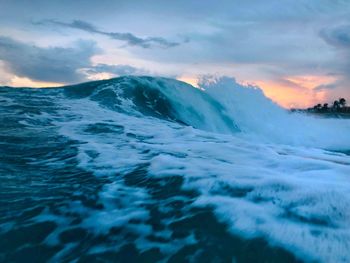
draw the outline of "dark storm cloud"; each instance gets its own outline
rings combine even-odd
[[[52,47],[44,48],[17,41],[8,37],[0,36],[0,60],[4,61],[5,64],[9,71],[18,76],[23,77],[27,77],[33,80],[42,81],[67,83],[78,82],[84,80],[84,75],[78,72],[79,68],[90,67],[90,57],[99,52],[98,50],[93,42],[87,41],[78,41],[74,46],[66,48],[60,47]]]
[[[149,72],[145,70],[134,67],[127,65],[112,65],[102,64],[98,64],[95,66],[84,70],[88,74],[105,73],[109,73],[120,76],[125,75],[142,75],[149,74]]]
[[[126,42],[129,46],[138,46],[144,48],[150,48],[156,46],[165,48],[169,48],[174,47],[181,44],[177,42],[172,42],[160,37],[152,37],[142,38],[130,33],[110,32],[103,31],[99,29],[93,25],[87,22],[79,20],[74,20],[70,23],[63,22],[54,20],[44,20],[36,23],[37,24],[51,24],[70,28],[82,30],[90,33],[102,35],[106,36],[112,39]]]

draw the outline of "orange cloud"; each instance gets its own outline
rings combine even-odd
[[[295,76],[287,77],[283,79],[275,80],[266,80],[256,81],[255,84],[262,88],[265,94],[273,100],[282,106],[286,108],[302,108],[309,107],[317,103],[323,103],[326,99],[326,95],[325,91],[319,91],[314,89],[322,84],[326,85],[334,82],[336,78],[332,76],[324,76],[304,75],[302,76]]]
[[[16,76],[15,76],[11,78],[11,80],[6,85],[14,87],[33,87],[37,88],[50,87],[57,87],[65,85],[61,83],[49,82],[41,82],[32,80],[28,78],[24,78]]]
[[[323,103],[326,99],[326,91],[314,90],[317,86],[324,84],[324,85],[332,83],[337,79],[331,76],[324,76],[304,75],[302,76],[293,76],[275,80],[259,80],[252,82],[243,82],[243,84],[251,84],[255,85],[259,87],[263,90],[265,95],[283,107],[288,108],[304,108],[309,107],[317,103]],[[192,85],[193,86],[198,87],[198,78],[191,76],[182,76],[176,79],[183,81]]]
[[[294,83],[301,87],[303,87],[309,89],[313,89],[318,86],[332,83],[336,81],[336,78],[333,76],[317,76],[309,75],[306,75],[302,76],[294,76],[285,78],[285,79]]]

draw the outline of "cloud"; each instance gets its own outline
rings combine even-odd
[[[5,86],[10,84],[12,77],[12,75],[6,71],[6,66],[5,66],[3,61],[0,60],[0,73],[1,71],[0,78],[0,86]]]
[[[117,76],[130,75],[144,75],[149,74],[149,71],[148,71],[127,65],[113,65],[101,64],[97,64],[96,66],[84,69],[84,73],[88,75],[102,73],[109,73]]]
[[[332,90],[336,88],[337,88],[337,87],[336,83],[331,83],[333,84],[323,84],[318,86],[313,89],[315,91],[327,91]]]
[[[103,31],[99,29],[93,25],[87,22],[80,20],[74,20],[70,23],[63,22],[54,20],[45,20],[35,23],[40,25],[51,24],[69,28],[77,29],[85,31],[90,33],[102,35],[107,36],[112,39],[126,42],[129,46],[138,46],[144,48],[149,48],[157,46],[164,48],[169,48],[174,47],[180,45],[180,43],[176,42],[169,41],[163,38],[159,37],[152,37],[142,38],[135,35],[131,33],[109,32]]]
[[[338,74],[346,78],[349,82],[350,78],[350,24],[344,24],[339,26],[333,27],[329,27],[321,30],[319,35],[327,44],[333,46],[336,51],[336,60],[330,65],[334,70]]]
[[[350,25],[349,21],[346,23],[342,23],[335,26],[328,26],[319,31],[319,37],[327,44],[332,47],[335,53],[332,61],[329,63],[328,68],[337,76],[337,80],[332,83],[328,85],[322,85],[315,88],[315,91],[324,92],[325,100],[331,101],[340,97],[348,97],[350,93],[349,87],[350,77]]]
[[[335,47],[340,48],[346,48],[346,49],[350,48],[350,25],[344,25],[333,28],[329,28],[321,30],[320,35],[322,39],[329,44]]]
[[[68,43],[80,35],[97,38],[99,44],[104,50],[104,56],[97,57],[95,63],[116,64],[121,61],[132,61],[134,66],[143,65],[147,70],[161,74],[185,75],[190,77],[215,72],[225,75],[236,76],[239,81],[278,83],[271,89],[271,93],[282,94],[285,90],[306,91],[296,83],[290,83],[291,79],[306,75],[319,76],[327,76],[331,73],[335,74],[335,88],[327,89],[320,84],[329,85],[328,80],[323,83],[316,81],[314,86],[321,85],[314,91],[319,93],[318,101],[322,99],[322,94],[326,93],[347,96],[350,92],[348,84],[350,80],[350,52],[349,34],[350,20],[350,2],[346,0],[265,0],[252,0],[246,1],[236,0],[208,1],[186,1],[142,0],[138,1],[122,0],[79,1],[57,0],[34,0],[30,1],[20,0],[3,0],[0,9],[0,23],[7,34],[14,37],[19,34],[22,39],[35,39],[35,42],[56,45],[63,42]],[[123,65],[101,65],[93,66],[89,65],[82,67],[92,74],[108,71],[116,75],[133,74],[139,69],[123,68]],[[132,53],[121,49],[115,43],[132,48]],[[297,92],[289,96],[289,100],[299,100]],[[57,34],[56,30],[67,31],[75,34]],[[29,21],[40,21],[41,26],[35,26]],[[187,44],[183,44],[186,37],[192,40]],[[178,36],[175,39],[166,36]],[[100,74],[101,78],[109,74]]]
[[[89,58],[100,52],[93,41],[78,41],[71,47],[64,48],[62,47],[40,47],[18,41],[8,37],[0,36],[0,58],[4,63],[7,69],[12,73],[20,77],[25,77],[39,81],[56,82],[67,83],[78,82],[84,80],[84,74],[80,73],[77,69],[89,67],[91,63]]]

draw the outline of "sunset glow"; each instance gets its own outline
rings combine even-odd
[[[268,97],[282,106],[286,108],[301,108],[308,107],[312,106],[317,103],[327,101],[326,92],[323,90],[316,90],[315,88],[321,85],[325,85],[331,83],[335,79],[331,77],[315,76],[302,76],[298,77],[294,77],[286,78],[287,84],[280,81],[256,81],[255,84],[261,88]]]
[[[49,82],[35,81],[28,78],[22,78],[17,76],[13,76],[9,82],[5,85],[16,87],[31,87],[38,88],[55,87],[59,87],[64,85],[65,84],[59,83]]]

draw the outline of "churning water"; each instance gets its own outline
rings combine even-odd
[[[0,87],[0,262],[244,262],[350,262],[350,121],[342,119],[322,119],[288,112],[267,99],[259,89],[252,87],[243,87],[229,79],[207,80],[202,82],[199,89],[175,80],[149,77],[123,77],[115,79],[52,89],[27,89]]]

